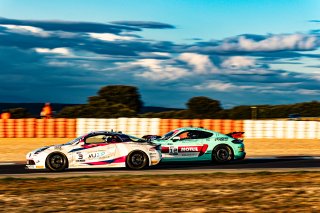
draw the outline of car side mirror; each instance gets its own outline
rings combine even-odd
[[[180,137],[178,136],[176,136],[172,138],[173,143],[174,142],[180,140]]]

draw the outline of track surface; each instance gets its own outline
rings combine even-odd
[[[148,169],[144,170],[135,171],[122,168],[118,169],[111,168],[103,169],[74,169],[59,173],[54,173],[43,170],[25,170],[25,164],[0,164],[0,176],[21,177],[57,177],[70,176],[93,175],[132,175],[151,174],[149,175],[158,174],[180,174],[201,173],[224,172],[245,172],[268,171],[320,171],[320,157],[266,157],[264,158],[249,158],[242,161],[238,161],[222,165],[215,164],[208,162],[189,163],[184,162],[178,163],[163,163]]]

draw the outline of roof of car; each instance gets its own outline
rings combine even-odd
[[[209,130],[204,128],[198,127],[183,127],[175,129],[180,131],[181,130],[201,130],[204,131],[202,130],[207,131],[211,131]]]
[[[124,134],[121,132],[106,131],[105,131],[95,131],[88,133],[88,135],[91,135],[104,134],[117,135],[121,135],[119,136],[123,135],[127,135],[125,134]]]

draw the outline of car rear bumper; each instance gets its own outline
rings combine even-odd
[[[239,154],[238,152],[236,156],[235,154],[234,160],[241,160],[245,158],[246,154],[246,152],[239,152]]]

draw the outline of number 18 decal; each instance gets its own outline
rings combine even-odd
[[[172,155],[178,155],[178,148],[173,146],[170,146],[169,149],[169,154]]]

